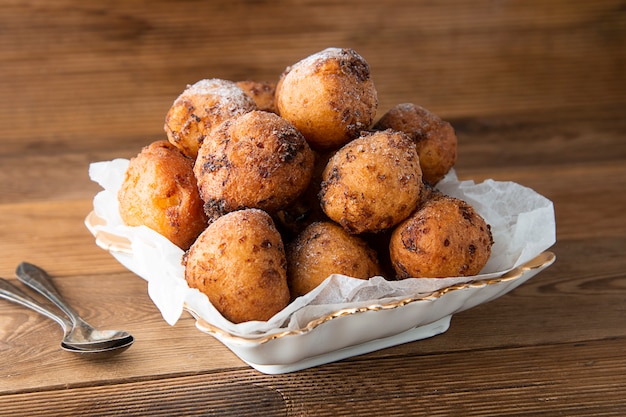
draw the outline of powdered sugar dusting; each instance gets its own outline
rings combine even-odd
[[[192,85],[188,85],[181,97],[196,95],[209,95],[219,100],[220,104],[224,104],[232,107],[253,110],[256,106],[254,101],[234,82],[228,80],[213,78],[215,79],[204,79],[199,81]]]
[[[314,66],[319,63],[324,62],[330,59],[338,59],[347,54],[346,50],[339,48],[331,47],[318,52],[311,55],[303,59],[294,65],[294,67],[307,67]]]
[[[369,67],[365,59],[353,50],[344,48],[330,47],[309,56],[286,68],[282,75],[283,78],[286,77],[290,78],[290,82],[296,83],[317,73],[324,64],[330,61],[339,62],[342,72],[349,68],[353,76],[355,76],[364,82],[369,76]],[[361,68],[361,71],[353,71],[357,68]]]

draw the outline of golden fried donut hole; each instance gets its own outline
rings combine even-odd
[[[196,288],[206,294],[213,306],[227,319],[234,323],[256,320],[263,321],[267,320],[286,307],[290,300],[290,296],[286,275],[286,262],[284,248],[281,238],[270,216],[259,209],[247,209],[226,214],[210,224],[191,247],[185,257],[185,278],[191,288]]]
[[[310,182],[314,161],[314,155],[301,133],[289,122],[277,115],[269,112],[255,110],[244,115],[224,122],[214,133],[212,140],[204,142],[199,150],[194,169],[198,182],[200,194],[205,203],[205,211],[210,218],[214,218],[225,213],[244,208],[259,208],[271,213],[287,206],[305,191]]]
[[[376,252],[368,246],[364,240],[356,236],[348,234],[342,227],[332,222],[313,222],[293,241],[288,244],[286,248],[288,267],[288,281],[292,298],[304,295],[316,287],[330,275],[334,273],[341,274],[360,279],[367,279],[381,274]]]
[[[217,79],[205,79],[188,86],[176,99],[166,115],[164,128],[169,141],[176,146],[188,157],[195,159],[200,145],[205,139],[211,135],[212,130],[231,117],[241,115],[257,108],[254,100],[250,97],[232,81]]]
[[[280,115],[290,121],[301,131],[313,149],[320,150],[336,149],[359,135],[360,131],[369,129],[373,122],[378,104],[377,93],[370,75],[369,64],[352,49],[328,48],[310,56],[287,68],[281,76],[276,87],[276,106]]]
[[[119,208],[120,214],[125,224],[132,226],[144,225],[156,231],[184,250],[188,249],[195,239],[207,227],[207,219],[203,210],[203,202],[199,195],[193,170],[193,161],[186,157],[174,146],[164,139],[145,146],[138,155],[130,160],[122,185],[118,193]]]
[[[267,112],[278,113],[275,104],[275,94],[276,84],[274,83],[249,80],[235,82],[238,87],[239,87],[249,96],[255,101],[258,110],[269,111]]]
[[[391,129],[404,132],[416,142],[424,181],[434,185],[442,179],[456,163],[457,155],[457,137],[451,124],[443,120],[433,113],[422,107],[412,103],[403,103],[395,106],[382,116],[373,128],[380,130]]]
[[[423,186],[419,159],[414,143],[403,133],[390,130],[366,133],[339,149],[330,160],[324,171],[320,195],[321,206],[328,217],[341,225],[349,232],[353,234],[382,231],[397,224],[409,216],[418,204]]]
[[[493,243],[490,227],[485,221],[467,202],[440,194],[427,201],[393,231],[390,243],[390,258],[399,279],[414,277],[430,277],[435,278],[477,275],[488,261]]]

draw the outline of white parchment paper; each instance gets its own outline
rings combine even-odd
[[[426,279],[408,279],[400,281],[388,281],[381,277],[362,280],[335,274],[329,277],[313,291],[297,299],[267,322],[258,321],[235,324],[225,319],[211,304],[206,296],[197,290],[189,288],[184,278],[184,268],[181,262],[183,251],[164,237],[146,227],[130,227],[125,225],[120,217],[117,196],[129,161],[124,159],[92,163],[89,168],[89,177],[104,189],[93,198],[94,212],[107,223],[94,229],[127,238],[131,242],[132,254],[124,258],[124,265],[147,281],[149,295],[167,322],[173,326],[182,314],[185,303],[208,322],[236,335],[243,336],[257,336],[301,328],[314,319],[344,308],[353,308],[410,297],[426,296],[434,291],[458,283],[495,277],[533,258],[554,244],[557,238],[553,203],[531,189],[512,182],[486,181],[477,184],[472,181],[459,181],[452,170],[436,187],[444,193],[467,201],[491,225],[494,241],[491,257],[480,275],[469,277]]]

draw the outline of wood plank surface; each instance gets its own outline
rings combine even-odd
[[[162,380],[138,380],[119,385],[70,387],[61,391],[48,391],[37,393],[11,394],[0,397],[0,406],[5,416],[20,416],[26,406],[33,415],[66,415],[87,414],[168,416],[173,415],[220,415],[285,416],[307,415],[324,416],[351,415],[369,415],[375,410],[389,416],[510,415],[555,415],[555,410],[567,416],[622,416],[626,406],[626,386],[621,372],[626,366],[626,356],[617,353],[624,339],[595,342],[562,343],[540,348],[516,348],[468,351],[435,355],[405,355],[374,360],[370,358],[332,364],[320,369],[275,376],[262,375],[246,369],[233,369],[214,374],[183,375]],[[566,350],[568,355],[559,355]]]
[[[150,1],[6,0],[0,6],[0,276],[13,280],[16,265],[24,259],[44,267],[70,302],[88,321],[100,327],[128,329],[137,339],[133,347],[119,356],[108,360],[86,360],[58,349],[62,332],[56,322],[0,299],[0,416],[151,415],[351,416],[355,415],[494,416],[626,416],[626,192],[626,4],[619,0],[440,1],[366,0],[359,2],[278,0]],[[329,46],[352,47],[368,61],[379,96],[378,117],[397,102],[419,103],[452,123],[460,140],[456,171],[461,179],[514,181],[536,190],[554,202],[557,227],[556,264],[505,296],[454,316],[449,330],[436,337],[289,374],[271,376],[254,371],[214,338],[198,331],[187,313],[173,326],[167,325],[147,294],[147,284],[98,248],[83,222],[100,187],[87,176],[90,162],[133,157],[145,144],[164,138],[163,121],[169,106],[186,85],[204,78],[276,80],[286,66]]]

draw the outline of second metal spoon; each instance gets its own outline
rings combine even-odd
[[[65,336],[71,333],[73,326],[69,320],[52,311],[38,302],[7,280],[0,278],[0,297],[31,309],[56,321],[63,329]],[[132,344],[133,340],[127,340],[104,347],[97,347],[99,346],[85,348],[78,347],[66,342],[65,337],[61,344],[61,348],[66,351],[84,354],[89,357],[95,358],[106,357],[119,353],[127,349]]]
[[[62,310],[70,319],[72,324],[70,331],[65,333],[64,344],[80,349],[104,349],[121,345],[131,344],[134,340],[133,336],[127,332],[118,330],[97,330],[80,317],[76,311],[64,300],[54,285],[49,275],[42,269],[36,266],[26,262],[22,262],[16,269],[17,278],[23,283],[46,297]]]

